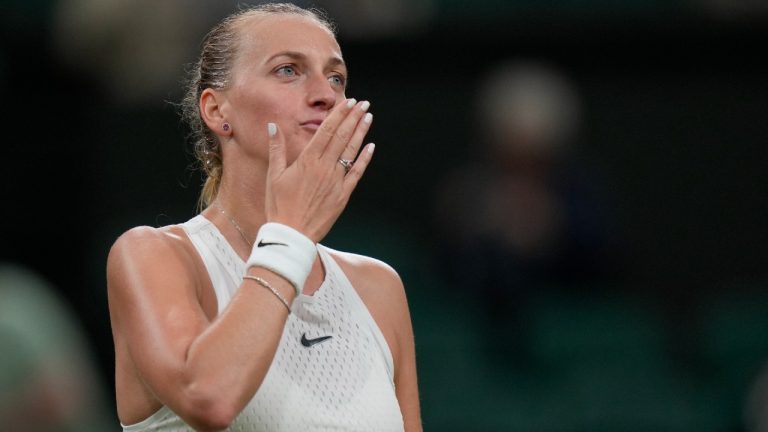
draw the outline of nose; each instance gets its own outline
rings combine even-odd
[[[332,109],[335,104],[337,99],[340,95],[333,87],[326,77],[322,74],[315,74],[309,81],[309,85],[307,99],[309,105],[315,108],[326,110]]]

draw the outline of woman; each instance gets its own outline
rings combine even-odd
[[[118,414],[125,431],[239,430],[421,430],[412,327],[402,282],[389,266],[370,258],[334,251],[317,244],[332,227],[373,156],[373,143],[360,148],[372,121],[368,103],[345,98],[346,67],[330,24],[317,14],[291,5],[273,4],[248,9],[227,18],[208,34],[185,101],[185,114],[198,138],[196,150],[208,175],[201,200],[206,209],[186,223],[158,228],[138,227],[119,237],[108,257],[109,301],[116,355],[116,386]]]

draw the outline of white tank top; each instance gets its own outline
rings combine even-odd
[[[403,421],[394,389],[392,356],[385,339],[366,307],[341,269],[325,247],[318,245],[318,251],[326,272],[326,278],[313,296],[301,294],[294,301],[275,356],[266,377],[255,395],[227,430],[234,432],[281,431],[404,431]],[[246,269],[244,263],[214,225],[199,214],[182,225],[204,262],[213,285],[218,302],[218,313],[222,312],[238,288]],[[123,427],[123,432],[143,432],[154,431],[177,432],[193,430],[167,407],[163,407],[142,422]],[[276,298],[275,307],[281,307]]]

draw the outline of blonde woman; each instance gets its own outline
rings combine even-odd
[[[196,150],[207,176],[201,199],[204,210],[188,222],[159,228],[140,227],[129,230],[115,242],[108,259],[109,302],[116,356],[116,392],[118,413],[124,431],[303,431],[326,430],[382,431],[421,431],[412,327],[403,286],[393,268],[371,258],[331,250],[319,244],[339,216],[373,156],[373,144],[362,145],[372,121],[369,103],[345,97],[347,70],[331,25],[318,13],[287,4],[268,4],[241,11],[225,19],[207,35],[184,102],[185,115],[196,137]]]

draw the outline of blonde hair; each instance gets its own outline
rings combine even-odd
[[[223,167],[220,143],[217,136],[210,130],[202,119],[199,104],[201,94],[207,88],[219,90],[225,89],[229,86],[232,73],[232,66],[238,50],[240,31],[240,24],[252,18],[273,15],[297,15],[315,20],[335,35],[335,27],[323,12],[316,9],[305,9],[292,4],[282,3],[270,3],[242,9],[225,18],[210,30],[203,40],[200,57],[190,70],[186,85],[185,95],[180,105],[182,118],[190,129],[190,138],[193,144],[193,152],[203,172],[206,176],[198,203],[199,211],[210,205],[218,193],[223,172]]]

